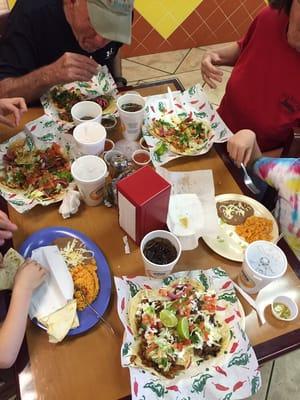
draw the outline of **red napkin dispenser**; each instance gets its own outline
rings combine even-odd
[[[122,229],[138,244],[147,233],[154,230],[163,229],[166,224],[168,209],[171,188],[171,184],[164,179],[151,168],[149,166],[145,166],[117,183],[119,215],[119,223]]]

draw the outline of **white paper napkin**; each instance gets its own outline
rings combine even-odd
[[[68,301],[73,299],[74,287],[73,280],[65,262],[57,246],[46,246],[33,250],[31,258],[37,261],[49,271],[49,276],[43,284],[34,291],[31,302],[29,312],[30,318],[38,318],[47,316],[66,305]]]
[[[75,189],[75,184],[70,184],[64,196],[62,203],[59,208],[59,212],[62,216],[64,219],[68,218],[73,214],[77,213],[78,210],[80,205],[80,193],[76,190]]]
[[[186,172],[174,172],[158,166],[155,170],[168,181],[172,184],[172,190],[171,195],[184,194],[194,194],[198,197],[198,202],[194,202],[195,206],[199,208],[197,210],[193,209],[186,202],[186,211],[190,219],[197,219],[197,223],[194,221],[191,225],[194,231],[192,234],[179,236],[178,237],[181,242],[183,250],[190,250],[197,247],[199,237],[208,235],[217,235],[219,231],[218,218],[216,209],[215,194],[213,175],[211,170],[202,170]],[[169,206],[168,224],[168,228],[173,232],[174,224],[170,215],[170,208]],[[173,221],[175,217],[173,213]]]

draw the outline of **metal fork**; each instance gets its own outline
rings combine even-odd
[[[242,162],[241,165],[241,166],[243,170],[244,174],[244,183],[252,193],[256,194],[260,193],[260,191],[255,185],[253,181],[250,176],[249,176],[245,166]]]
[[[115,336],[117,335],[115,331],[111,325],[105,320],[91,304],[89,304],[84,294],[80,288],[76,287],[76,290],[79,291],[82,298],[86,306],[92,310],[97,317],[97,318],[101,320],[105,325]]]

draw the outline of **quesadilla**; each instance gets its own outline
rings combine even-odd
[[[12,248],[10,248],[4,256],[2,262],[2,266],[0,269],[0,290],[11,289],[12,289],[14,282],[14,278],[17,271],[20,266],[21,265],[22,265],[25,260],[24,259],[17,251]]]

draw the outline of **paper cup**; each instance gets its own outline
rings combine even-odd
[[[155,278],[163,278],[171,274],[174,267],[177,263],[181,255],[181,245],[177,237],[170,232],[162,230],[157,230],[149,233],[143,238],[141,243],[140,248],[145,268],[146,275]],[[161,238],[168,239],[175,247],[177,252],[177,256],[175,260],[167,264],[156,264],[147,259],[144,254],[144,250],[145,246],[149,240],[153,239],[156,238]]]
[[[96,155],[101,154],[104,150],[105,143],[106,137],[106,130],[102,125],[97,122],[89,121],[90,122],[85,122],[75,127],[73,132],[73,136],[76,142],[78,150],[82,155]]]
[[[241,271],[239,275],[239,283],[245,291],[252,294],[256,293],[273,281],[281,277],[285,274],[287,267],[287,260],[285,255],[281,249],[278,246],[271,242],[260,240],[262,241],[256,241],[250,244],[246,249]]]
[[[101,123],[102,113],[102,107],[98,104],[96,102],[90,101],[82,101],[77,103],[71,108],[71,114],[75,125],[78,125],[85,122],[90,121]]]
[[[145,100],[138,94],[128,93],[119,97],[117,101],[117,107],[119,115],[121,121],[124,126],[125,130],[123,134],[125,139],[130,141],[134,141],[138,139],[140,135],[145,113]],[[127,105],[131,105],[138,105],[142,107],[140,110],[134,111],[127,111],[123,110],[122,106]]]
[[[105,162],[100,158],[96,156],[92,155],[87,155],[78,158],[72,163],[71,168],[71,173],[78,187],[84,201],[87,205],[91,206],[95,206],[99,205],[102,201],[103,197],[103,190],[105,182],[105,178],[107,177],[107,167]]]

